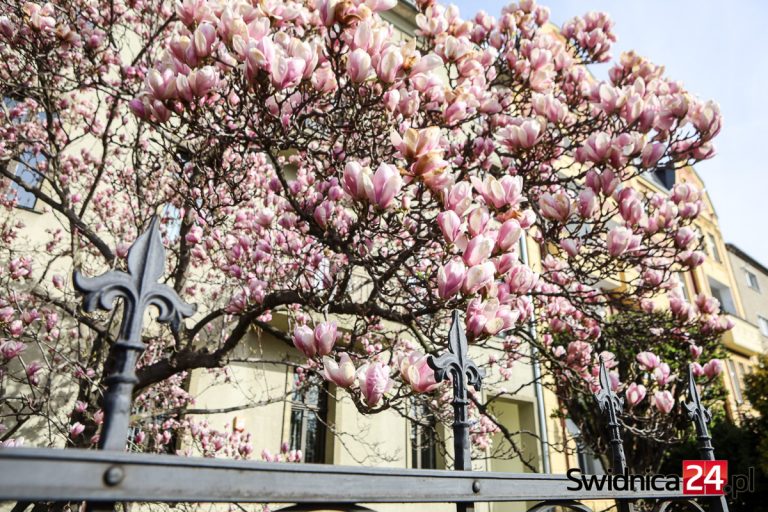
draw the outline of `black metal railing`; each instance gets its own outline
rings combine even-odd
[[[632,510],[637,499],[655,502],[655,511],[662,512],[677,502],[690,510],[705,510],[679,491],[592,489],[571,490],[573,483],[566,475],[471,472],[468,408],[468,387],[480,389],[483,373],[468,356],[468,344],[457,311],[453,316],[449,336],[449,352],[428,358],[438,381],[450,379],[453,386],[455,471],[402,469],[305,464],[285,464],[125,452],[137,359],[144,349],[140,336],[145,309],[151,305],[160,309],[159,321],[169,323],[174,330],[196,309],[182,301],[172,289],[158,282],[163,272],[166,257],[155,218],[147,231],[136,240],[128,255],[128,272],[112,271],[90,279],[75,271],[75,286],[84,296],[84,310],[112,309],[116,298],[123,299],[123,318],[118,342],[111,348],[110,358],[113,363],[104,400],[104,424],[98,450],[26,448],[0,448],[0,499],[24,502],[53,502],[86,501],[94,508],[111,508],[115,502],[175,502],[293,503],[292,511],[331,507],[343,510],[366,510],[357,503],[455,503],[459,511],[473,510],[475,502],[536,502],[529,512],[543,512],[557,508],[584,512],[591,510],[582,500],[615,500],[621,512]],[[614,474],[623,473],[626,466],[619,416],[624,402],[611,389],[606,366],[600,361],[600,390],[595,397],[601,413],[605,416]],[[711,414],[701,403],[693,376],[689,371],[689,395],[692,401],[685,406],[696,429],[701,457],[705,460],[715,460],[707,425]],[[723,496],[702,496],[712,512],[728,512]]]

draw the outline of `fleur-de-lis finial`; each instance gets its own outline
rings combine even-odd
[[[75,289],[84,295],[83,304],[84,311],[91,312],[97,309],[113,310],[116,299],[123,299],[123,316],[118,339],[111,349],[110,356],[112,363],[111,373],[105,380],[107,388],[104,398],[104,422],[99,442],[99,449],[123,451],[127,437],[133,389],[137,381],[135,367],[139,356],[145,348],[140,336],[146,307],[155,306],[159,311],[158,321],[170,324],[172,329],[178,330],[182,319],[190,316],[196,311],[194,306],[184,303],[172,288],[157,282],[164,272],[165,262],[165,253],[160,236],[157,217],[153,217],[148,230],[137,238],[128,253],[128,273],[114,269],[96,277],[87,277],[76,270],[73,275]]]
[[[430,354],[428,363],[435,373],[435,377],[438,382],[451,378],[453,386],[453,393],[454,421],[453,426],[454,434],[455,470],[471,470],[471,457],[469,435],[468,407],[469,403],[467,389],[470,385],[479,391],[482,384],[483,372],[468,356],[468,344],[461,322],[459,312],[454,310],[449,335],[449,351],[436,358]]]
[[[599,381],[601,390],[594,395],[601,413],[607,417],[607,426],[612,454],[612,467],[614,474],[623,473],[626,467],[626,462],[620,430],[618,416],[623,409],[623,399],[618,396],[612,389],[608,372],[602,357],[600,357]]]
[[[693,370],[693,365],[689,365],[688,370],[688,393],[690,402],[683,403],[689,418],[694,424],[697,435],[697,443],[700,456],[702,460],[715,460],[714,449],[709,431],[707,425],[712,418],[711,411],[701,403],[701,398],[695,382],[695,378]],[[724,496],[709,497],[709,510],[712,512],[728,512],[728,506]]]
[[[696,429],[699,450],[703,460],[714,460],[714,449],[711,443],[711,439],[707,425],[712,418],[710,410],[701,403],[700,395],[695,382],[695,377],[693,373],[692,365],[689,365],[688,372],[688,393],[690,402],[684,403],[689,419],[693,422]]]

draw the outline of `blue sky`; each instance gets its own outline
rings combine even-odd
[[[718,101],[724,120],[723,129],[716,140],[717,156],[697,166],[716,209],[725,240],[735,244],[768,267],[768,161],[764,152],[768,147],[768,2],[756,0],[727,2],[706,0],[540,0],[540,4],[550,8],[552,21],[558,25],[574,16],[591,11],[603,11],[611,14],[618,39],[611,54],[617,59],[622,51],[633,49],[653,62],[665,66],[668,77],[682,81],[688,90],[701,97]],[[463,18],[470,18],[480,9],[496,16],[507,2],[496,0],[442,0],[459,5]],[[599,77],[606,74],[596,70]]]

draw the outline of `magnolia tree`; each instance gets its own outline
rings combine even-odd
[[[364,414],[393,409],[408,415],[407,403],[416,397],[448,422],[447,388],[436,383],[424,355],[445,350],[450,311],[462,310],[468,336],[496,384],[487,395],[473,394],[473,442],[486,449],[493,434],[516,438],[493,413],[493,401],[515,391],[504,386],[532,345],[548,370],[546,380],[566,401],[595,389],[599,355],[610,365],[613,388],[632,405],[634,434],[669,443],[677,432],[655,428],[678,409],[676,386],[684,377],[672,362],[701,362],[708,381],[721,369],[701,344],[729,327],[713,299],[701,296],[687,304],[673,276],[703,263],[695,221],[702,209],[701,190],[680,182],[669,193],[643,188],[638,178],[661,168],[672,172],[710,157],[721,122],[717,105],[694,98],[658,66],[633,53],[623,54],[603,82],[590,74],[590,66],[608,61],[614,26],[605,14],[591,13],[556,27],[548,23],[548,10],[528,0],[506,6],[496,18],[482,12],[464,20],[457,8],[424,1],[411,8],[416,28],[413,37],[400,37],[385,19],[395,0],[243,1],[80,0],[54,3],[3,2],[0,17],[0,88],[4,97],[0,128],[0,167],[7,189],[35,196],[48,228],[33,238],[25,229],[12,192],[4,192],[0,322],[3,443],[17,444],[25,422],[44,421],[46,435],[86,446],[97,438],[106,354],[115,337],[117,317],[83,314],[68,277],[75,266],[90,275],[124,265],[127,248],[155,214],[162,214],[168,251],[167,283],[199,311],[178,333],[148,329],[138,375],[137,410],[164,412],[134,415],[136,446],[162,449],[183,433],[199,443],[204,453],[247,457],[260,450],[240,428],[215,431],[194,415],[184,381],[190,371],[208,369],[230,379],[226,366],[254,327],[301,351],[300,372],[308,380],[322,378],[345,390]],[[602,338],[603,329],[622,313],[635,314],[676,351],[655,354],[651,344],[620,351]],[[521,245],[541,256],[541,265],[526,262]],[[669,302],[671,314],[653,313]]]

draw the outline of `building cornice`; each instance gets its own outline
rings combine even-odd
[[[740,258],[746,261],[756,268],[765,275],[768,276],[768,267],[767,267],[756,260],[748,254],[735,245],[731,243],[726,243],[726,249]]]

